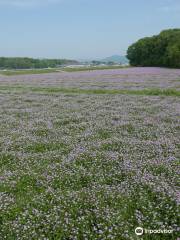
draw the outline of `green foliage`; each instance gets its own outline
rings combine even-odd
[[[165,30],[163,31],[158,35],[151,37],[147,37],[139,40],[128,48],[127,54],[127,58],[130,60],[130,64],[134,66],[158,66],[171,67],[180,68],[180,29],[168,29],[170,30]]]
[[[53,68],[67,64],[75,64],[78,62],[74,60],[58,59],[42,59],[24,58],[10,58],[0,57],[0,69],[32,69],[49,68]]]

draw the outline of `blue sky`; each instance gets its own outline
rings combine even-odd
[[[87,0],[0,0],[0,27],[1,31],[0,42],[0,56],[23,56],[47,58],[67,58],[80,59],[101,58],[116,54],[124,55],[129,45],[140,38],[146,36],[150,36],[159,33],[161,30],[169,28],[180,28],[180,0]]]

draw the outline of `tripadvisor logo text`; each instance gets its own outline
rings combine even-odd
[[[139,236],[143,235],[144,234],[172,234],[173,232],[173,230],[171,229],[146,229],[141,227],[137,227],[135,230],[135,234]]]

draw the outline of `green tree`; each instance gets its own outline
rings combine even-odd
[[[24,58],[10,58],[0,57],[0,69],[22,69],[41,68],[46,68],[50,67],[53,68],[58,67],[65,64],[77,64],[78,62],[74,60],[62,59],[42,59]]]
[[[130,64],[134,66],[158,66],[175,67],[179,67],[180,65],[180,33],[180,29],[169,29],[171,30],[166,30],[162,31],[159,35],[151,37],[147,37],[139,40],[135,43],[130,46],[127,51],[127,57],[130,61]]]

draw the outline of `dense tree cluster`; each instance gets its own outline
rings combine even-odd
[[[78,62],[74,60],[58,59],[42,59],[24,58],[10,58],[0,57],[0,69],[28,69],[37,68],[35,69],[42,68],[53,68],[68,64],[75,64]]]
[[[162,31],[159,35],[156,35],[152,37],[148,37],[141,39],[129,47],[127,53],[127,57],[130,61],[130,64],[134,66],[160,66],[169,67],[180,68],[180,29],[168,29],[170,30],[166,30]]]

